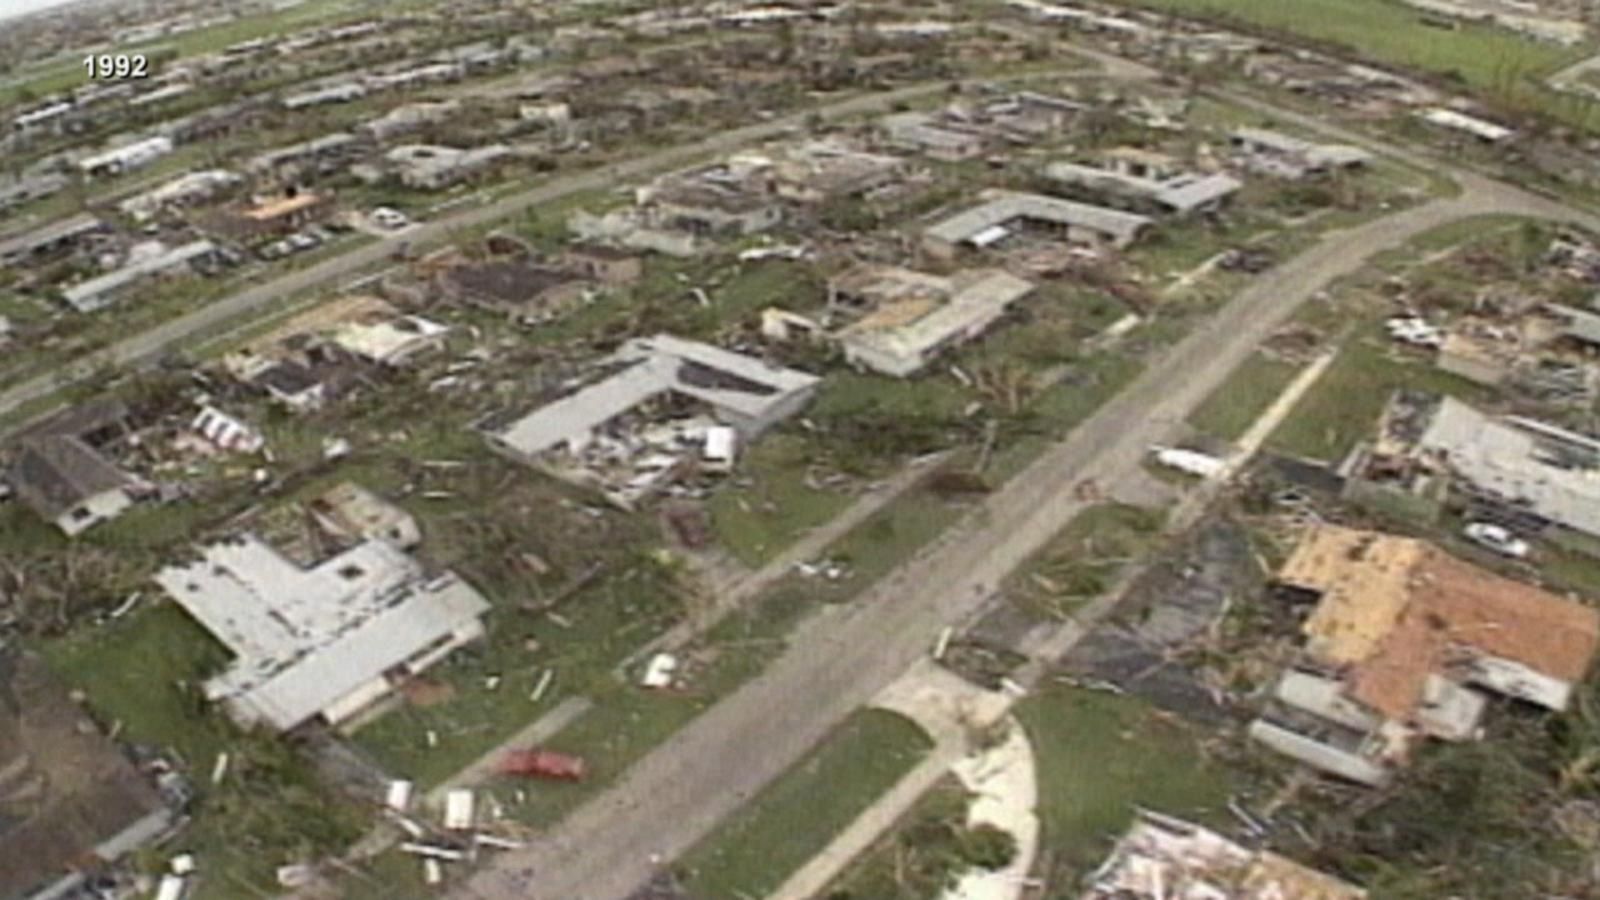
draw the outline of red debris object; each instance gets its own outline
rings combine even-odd
[[[540,778],[552,780],[579,781],[585,777],[587,763],[580,757],[544,749],[510,751],[501,759],[499,771],[502,775]]]

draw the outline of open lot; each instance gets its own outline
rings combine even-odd
[[[1390,0],[1297,0],[1293,3],[1262,3],[1251,0],[1122,0],[1129,5],[1229,22],[1331,45],[1343,53],[1378,63],[1415,69],[1456,80],[1489,99],[1509,105],[1533,105],[1559,116],[1577,117],[1580,124],[1590,118],[1585,107],[1575,107],[1544,86],[1543,78],[1591,52],[1584,48],[1565,49],[1488,26],[1464,23],[1455,29],[1440,29],[1424,24],[1422,12]]]

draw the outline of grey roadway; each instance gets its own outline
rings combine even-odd
[[[1137,477],[1147,447],[1168,440],[1179,423],[1309,297],[1379,253],[1440,225],[1479,214],[1510,213],[1591,221],[1550,201],[1474,175],[1460,174],[1464,192],[1326,236],[1312,248],[1255,280],[1207,323],[1162,356],[1145,373],[928,549],[877,583],[852,605],[824,610],[800,629],[787,649],[760,675],[653,750],[608,788],[528,847],[499,857],[450,894],[464,900],[624,900],[652,875],[657,861],[675,859],[794,763],[926,651],[941,628],[978,614],[994,586],[1082,510],[1073,487],[1088,478],[1112,493],[1123,480]]]

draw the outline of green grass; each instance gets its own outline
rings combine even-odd
[[[745,897],[765,897],[821,849],[922,760],[932,747],[932,742],[910,719],[878,709],[856,713],[799,764],[772,783],[688,853],[680,863],[690,895],[705,900],[738,900]]]
[[[1157,717],[1151,707],[1135,699],[1051,684],[1022,702],[1016,711],[1030,738],[1037,765],[1040,815],[1042,825],[1041,858],[1048,881],[1058,892],[1101,861],[1111,840],[1129,826],[1138,807],[1206,822],[1217,819],[1230,791],[1228,773],[1202,756],[1197,733],[1170,717]]]
[[[888,834],[881,837],[818,895],[829,900],[925,900],[936,895],[967,868],[961,856],[961,838],[971,833],[965,826],[972,796],[956,777],[947,776],[921,797]]]
[[[1440,370],[1424,359],[1392,356],[1379,337],[1371,336],[1350,342],[1289,415],[1267,439],[1267,446],[1275,451],[1311,459],[1333,462],[1340,460],[1362,440],[1371,436],[1383,409],[1394,390],[1405,388],[1452,395],[1470,402],[1481,402],[1492,391]]]
[[[1584,48],[1565,49],[1518,36],[1511,32],[1483,25],[1467,24],[1450,31],[1424,25],[1421,13],[1392,0],[1295,0],[1291,2],[1262,2],[1258,0],[1123,0],[1125,4],[1185,15],[1227,20],[1332,45],[1372,62],[1404,67],[1462,80],[1468,87],[1495,100],[1579,118],[1575,107],[1534,82],[1591,52]]]
[[[81,628],[73,637],[44,643],[38,648],[65,683],[86,693],[91,709],[124,740],[170,749],[184,764],[199,793],[192,822],[184,832],[182,848],[196,854],[207,875],[197,896],[204,898],[244,896],[275,887],[275,867],[340,848],[356,837],[365,817],[346,800],[318,782],[308,763],[274,735],[243,735],[201,698],[199,683],[225,666],[228,653],[173,603],[147,600],[146,605],[120,621],[93,629]],[[231,755],[230,773],[221,786],[212,786],[207,779],[218,753],[225,751]],[[167,851],[148,852],[142,862],[149,868],[163,865]]]
[[[753,567],[765,563],[812,528],[825,523],[848,507],[852,499],[841,492],[815,489],[807,485],[808,449],[804,441],[790,434],[772,434],[752,447],[739,462],[738,482],[715,493],[708,505],[719,541],[741,561]]]
[[[1008,579],[1004,590],[1009,600],[1026,611],[1048,618],[1062,618],[1080,603],[1104,593],[1129,561],[1140,557],[1159,541],[1166,515],[1165,511],[1117,503],[1106,503],[1090,507],[1077,515]]]
[[[1188,422],[1201,431],[1218,438],[1231,441],[1240,438],[1270,406],[1295,377],[1298,371],[1294,365],[1268,357],[1258,352],[1254,354],[1243,364],[1190,415]]]

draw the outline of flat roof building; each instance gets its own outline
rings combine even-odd
[[[952,258],[960,246],[984,247],[999,242],[1021,227],[1040,226],[1061,233],[1068,242],[1106,245],[1119,248],[1127,246],[1152,225],[1152,220],[1142,215],[1035,194],[991,189],[980,194],[983,202],[928,227],[924,232],[924,245],[934,256]]]
[[[906,377],[922,370],[942,351],[980,336],[1011,307],[1033,293],[1033,283],[998,269],[967,270],[946,278],[892,266],[859,266],[829,281],[830,306],[843,302],[869,310],[865,314],[837,331],[834,336],[849,360],[884,374]]]
[[[1272,130],[1250,127],[1239,127],[1230,132],[1230,140],[1242,165],[1249,171],[1294,180],[1335,171],[1356,168],[1370,163],[1374,157],[1371,152],[1353,145],[1317,143]]]
[[[174,146],[170,137],[156,136],[109,150],[103,153],[87,157],[78,162],[79,169],[87,176],[94,177],[116,175],[144,166],[172,152]]]
[[[162,589],[235,655],[228,669],[204,683],[207,698],[222,703],[243,727],[259,725],[286,732],[315,719],[336,726],[390,693],[398,681],[424,670],[464,644],[481,637],[488,601],[452,572],[429,578],[417,562],[386,540],[367,540],[310,567],[298,566],[252,534],[201,547],[199,562],[170,565],[155,576]]]
[[[0,264],[11,265],[23,265],[35,259],[52,255],[65,249],[88,235],[107,230],[107,224],[91,214],[84,213],[55,221],[30,231],[0,241]]]
[[[88,314],[99,310],[116,302],[151,279],[176,272],[187,270],[191,271],[198,265],[215,258],[219,248],[210,240],[199,240],[146,256],[116,270],[65,288],[61,293],[65,302],[78,312]]]
[[[70,183],[65,176],[54,173],[17,179],[0,183],[0,212],[8,211],[54,194],[65,188]]]
[[[1181,170],[1174,165],[1154,164],[1134,154],[1113,152],[1105,155],[1100,163],[1093,165],[1065,162],[1052,163],[1044,169],[1046,178],[1070,190],[1080,191],[1104,202],[1171,214],[1184,215],[1215,210],[1242,187],[1242,183],[1231,176],[1220,173],[1206,175]]]
[[[821,379],[806,373],[771,365],[752,357],[664,334],[630,340],[607,361],[619,367],[612,375],[544,406],[490,434],[496,444],[523,459],[532,460],[547,451],[560,447],[579,448],[587,443],[599,427],[651,399],[672,392],[706,403],[722,421],[737,428],[748,439],[798,411],[811,397]]]

